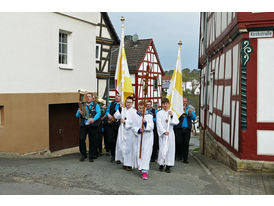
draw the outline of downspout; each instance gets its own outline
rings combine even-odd
[[[204,45],[204,53],[206,57],[206,76],[205,81],[206,85],[205,92],[205,103],[204,120],[203,137],[203,154],[205,154],[205,132],[207,127],[206,123],[207,123],[207,110],[208,89],[208,84],[209,68],[209,57],[207,53],[207,24],[208,12],[205,12],[205,33],[204,38],[205,36]]]
[[[109,54],[110,54],[109,58],[108,71],[109,75],[107,81],[107,90],[106,101],[106,105],[109,105],[109,94],[110,90],[109,92],[110,84],[110,69],[112,61],[112,46],[110,46],[110,50]]]

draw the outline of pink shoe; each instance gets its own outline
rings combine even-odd
[[[145,171],[142,175],[142,179],[147,180],[148,178],[147,173]]]

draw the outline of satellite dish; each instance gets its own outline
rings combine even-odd
[[[132,39],[134,43],[137,43],[138,39],[138,35],[136,33],[134,34]]]

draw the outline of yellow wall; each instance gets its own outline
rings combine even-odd
[[[48,104],[74,103],[78,102],[79,98],[78,93],[36,93],[34,94],[0,94],[0,106],[3,106],[2,111],[3,120],[0,126],[0,152],[5,152],[20,153],[20,154],[48,149],[49,147],[49,113],[48,108],[49,108]]]

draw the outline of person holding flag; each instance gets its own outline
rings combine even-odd
[[[135,165],[134,158],[136,149],[135,138],[133,130],[133,127],[135,123],[136,117],[136,111],[133,107],[132,109],[133,103],[133,97],[129,96],[126,100],[126,106],[125,108],[121,108],[121,107],[115,112],[114,117],[117,119],[119,119],[121,123],[119,127],[117,141],[116,145],[115,160],[123,163],[123,169],[128,170],[126,171],[131,171],[134,165]]]
[[[121,41],[119,49],[119,53],[117,61],[116,72],[115,71],[116,88],[117,92],[121,95],[121,107],[114,115],[115,118],[121,120],[121,123],[118,132],[116,147],[115,160],[123,162],[123,168],[127,170],[132,170],[133,164],[132,160],[134,159],[132,149],[133,151],[133,143],[132,139],[134,135],[131,129],[132,125],[132,120],[131,118],[136,111],[136,110],[132,108],[133,104],[133,98],[130,96],[134,93],[129,73],[124,44],[124,21],[125,21],[124,17],[121,17],[122,27]],[[126,108],[123,107],[126,99]]]
[[[183,97],[182,80],[181,55],[181,47],[182,43],[180,40],[178,44],[179,46],[177,60],[175,69],[173,73],[169,89],[167,95],[167,99],[163,99],[162,104],[163,110],[159,111],[156,118],[157,122],[157,129],[159,137],[159,145],[158,164],[160,165],[159,169],[162,171],[166,165],[166,172],[170,173],[170,166],[174,166],[175,158],[175,137],[173,129],[173,126],[178,124],[179,122],[178,118],[183,114]]]
[[[195,112],[193,107],[188,105],[188,100],[187,98],[183,98],[183,106],[184,112],[179,118],[179,124],[177,125],[176,126],[175,132],[176,146],[177,159],[181,161],[183,157],[183,163],[188,163],[189,143],[191,135],[192,125],[192,121],[196,120],[196,117]]]
[[[160,166],[159,168],[161,172],[166,166],[165,170],[167,173],[171,173],[170,169],[173,165],[174,167],[175,153],[175,137],[173,129],[173,126],[178,124],[180,122],[179,121],[176,114],[175,116],[173,111],[169,110],[169,101],[167,98],[163,98],[162,103],[162,105],[163,109],[158,112],[156,117],[157,123],[157,129],[159,137],[159,148],[158,159],[157,161]]]

